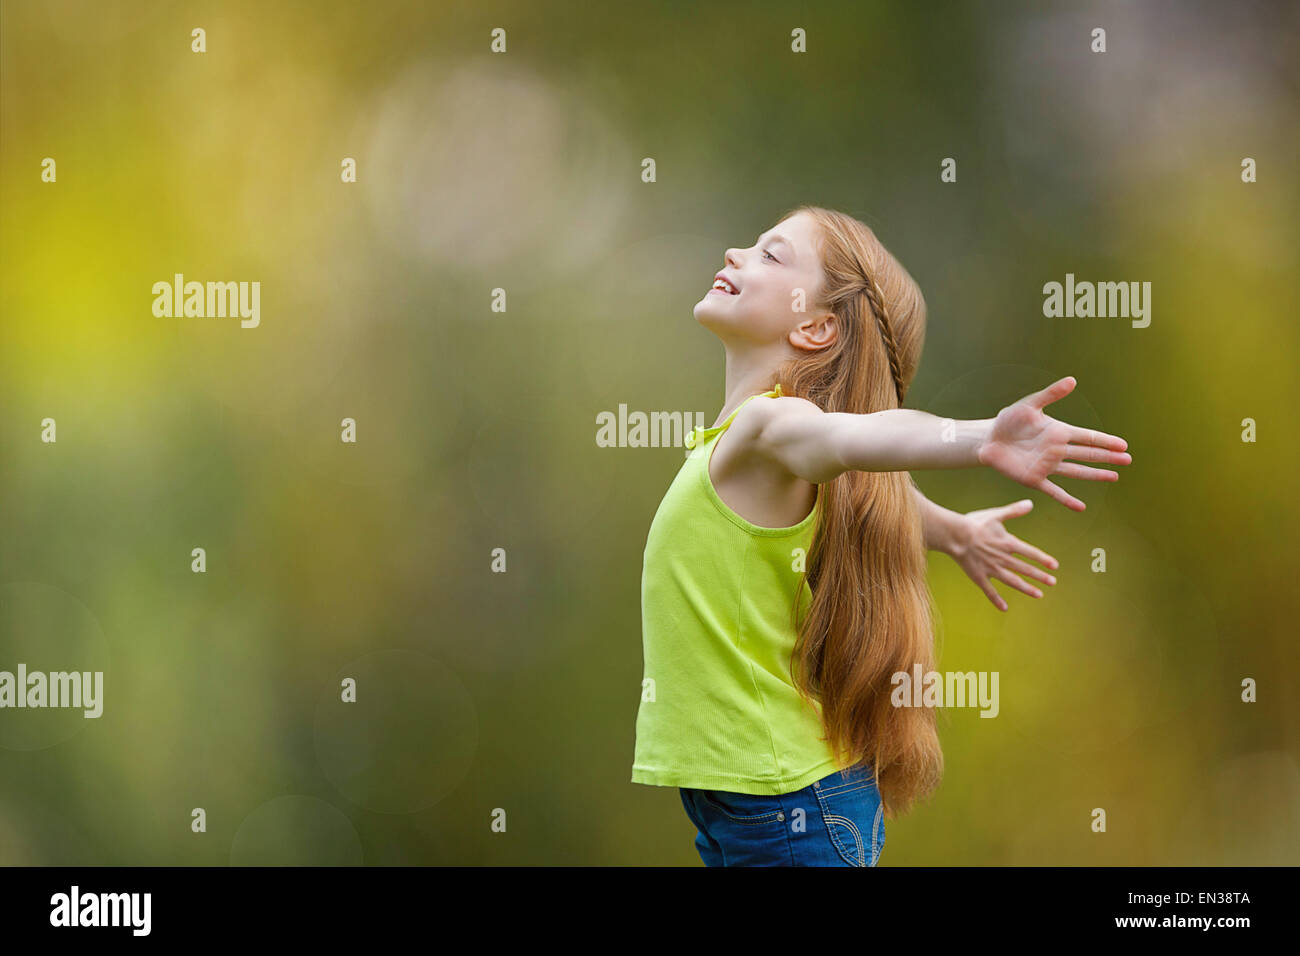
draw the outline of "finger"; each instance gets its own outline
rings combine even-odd
[[[1086,507],[1083,502],[1063,490],[1049,480],[1044,477],[1035,487],[1071,509],[1082,512]]]
[[[1045,571],[1009,555],[1001,559],[1009,569],[1033,578],[1045,584],[1052,585],[1056,583],[1055,577]]]
[[[1022,516],[1032,510],[1033,504],[1032,499],[1024,499],[996,509],[998,520],[1004,521],[1010,518]]]
[[[1047,553],[1012,535],[1014,552],[1034,560],[1054,571],[1059,568],[1059,562]]]
[[[1072,391],[1077,383],[1073,376],[1068,376],[1029,396],[1024,400],[1034,407],[1041,409],[1047,405],[1064,397]]]
[[[1125,465],[1132,463],[1132,455],[1126,452],[1110,450],[1095,446],[1080,444],[1067,444],[1064,458],[1080,461],[1098,462],[1119,465]]]
[[[1040,598],[1043,596],[1041,591],[1025,582],[1010,571],[1004,568],[999,568],[995,573],[999,579],[1021,591],[1035,598]]]
[[[988,580],[972,578],[995,606],[1001,611],[1007,611],[1007,605],[1005,601]]]
[[[1053,474],[1059,474],[1065,477],[1088,480],[1117,481],[1119,477],[1117,473],[1109,470],[1093,468],[1068,462],[1062,462],[1054,469]]]
[[[1117,451],[1126,451],[1128,442],[1120,437],[1096,430],[1083,428],[1075,426],[1070,426],[1069,441],[1076,442],[1086,445],[1097,446]]]

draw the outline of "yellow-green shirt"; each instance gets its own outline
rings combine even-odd
[[[796,791],[839,768],[824,735],[818,707],[799,697],[789,669],[796,635],[791,612],[797,599],[803,616],[812,597],[803,574],[821,506],[820,489],[812,512],[795,526],[768,529],[748,522],[723,503],[708,475],[708,461],[717,440],[751,396],[719,426],[695,429],[687,439],[688,456],[661,502],[650,527],[643,556],[642,619],[644,674],[631,781],[638,783],[769,795]],[[779,385],[760,397],[779,397]]]

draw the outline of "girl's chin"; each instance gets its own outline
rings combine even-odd
[[[734,318],[727,316],[720,316],[711,309],[697,307],[694,311],[695,318],[698,324],[717,335],[725,335],[727,331],[735,326]]]
[[[715,323],[719,320],[717,314],[705,303],[701,303],[696,305],[693,311],[696,319],[699,323],[707,326]]]
[[[702,319],[706,316],[723,317],[734,318],[731,312],[725,308],[725,304],[721,307],[713,301],[714,296],[706,296],[706,298],[697,303],[694,308],[694,313],[697,319]]]

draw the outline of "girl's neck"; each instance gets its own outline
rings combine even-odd
[[[723,408],[714,424],[719,425],[750,396],[767,391],[776,383],[776,372],[784,356],[777,356],[770,350],[759,350],[747,352],[738,352],[728,348],[726,355],[725,399]]]

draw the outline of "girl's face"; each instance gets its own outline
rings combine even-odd
[[[730,248],[725,253],[724,266],[719,273],[733,287],[723,292],[717,282],[693,308],[696,319],[725,342],[738,341],[759,345],[771,344],[789,338],[792,344],[808,343],[804,347],[818,347],[818,331],[814,327],[826,313],[814,308],[824,280],[817,249],[815,222],[807,213],[798,213],[761,234],[755,244],[747,248]],[[793,294],[796,289],[803,289],[804,312],[793,311],[797,301]]]

